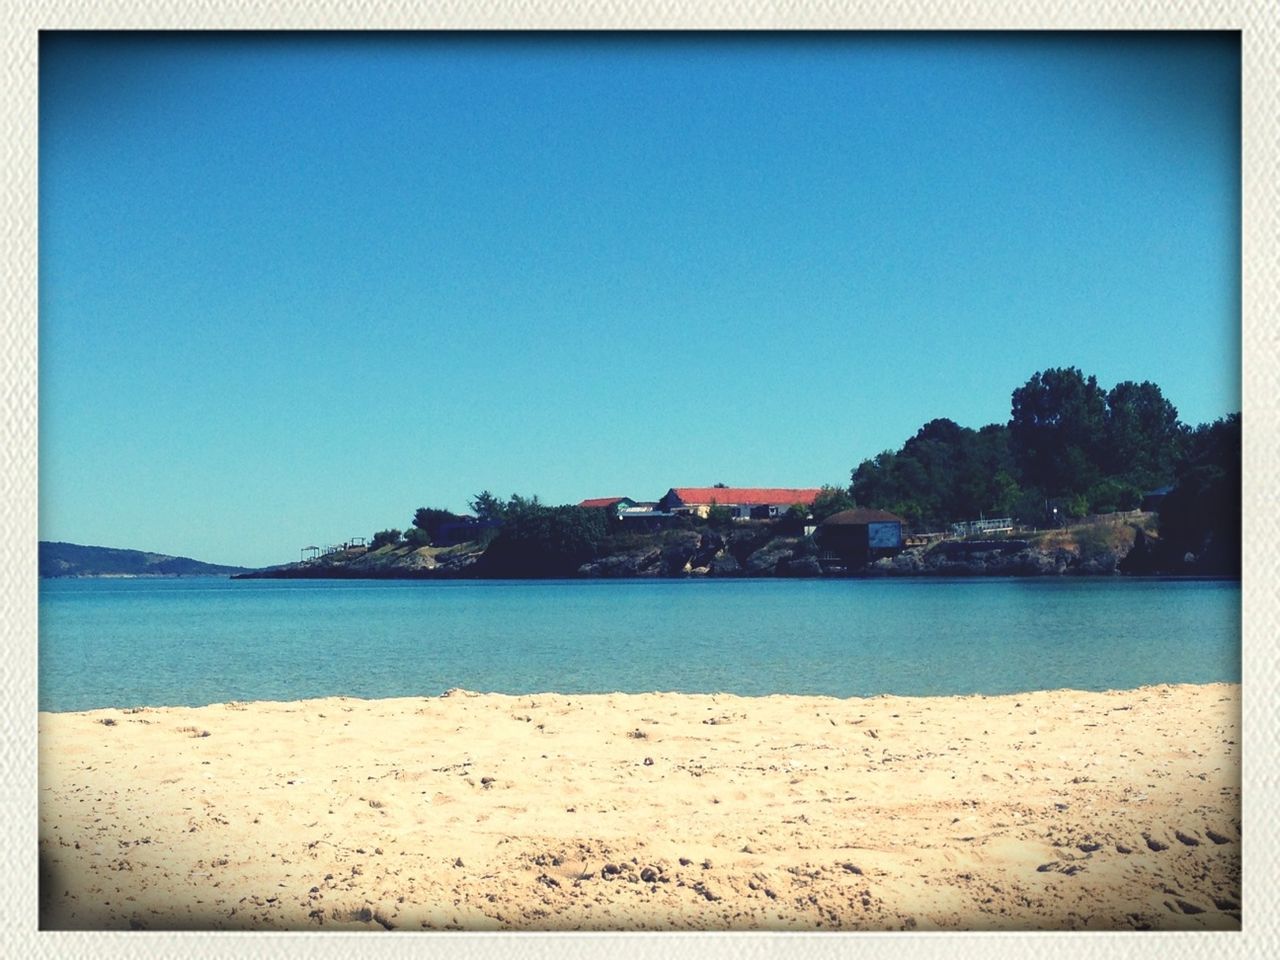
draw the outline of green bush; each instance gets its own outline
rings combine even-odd
[[[392,528],[374,533],[368,548],[370,551],[375,550],[388,545],[393,545],[399,542],[401,537],[401,531],[397,529]]]
[[[1140,504],[1142,493],[1136,486],[1121,479],[1112,477],[1104,480],[1092,486],[1086,495],[1089,505],[1089,512],[1097,514],[1110,513],[1135,509]]]
[[[706,520],[707,526],[714,530],[725,530],[733,524],[735,517],[735,513],[731,508],[714,504],[710,508]]]
[[[503,525],[484,552],[483,565],[488,575],[502,577],[560,577],[573,575],[582,564],[594,558],[609,532],[605,511],[584,509],[574,506],[545,507],[536,500],[513,496],[505,509]]]
[[[411,546],[415,548],[432,545],[432,536],[425,530],[416,526],[408,529],[403,535],[405,541]]]

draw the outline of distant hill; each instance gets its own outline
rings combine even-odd
[[[188,576],[226,576],[247,571],[249,568],[211,564],[187,558],[133,550],[40,541],[38,555],[38,568],[40,578],[73,577],[165,577]]]

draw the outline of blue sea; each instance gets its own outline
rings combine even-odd
[[[339,695],[367,698],[437,695],[452,687],[514,694],[673,691],[847,696],[993,694],[1062,688],[1098,690],[1240,679],[1241,593],[1239,581],[1137,579],[521,581],[233,581],[216,577],[164,580],[47,580],[40,584],[39,706],[51,711],[150,705],[200,705],[231,700],[284,700]]]

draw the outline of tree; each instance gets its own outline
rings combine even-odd
[[[989,424],[978,432],[941,417],[927,423],[896,452],[886,451],[871,461],[864,461],[852,474],[851,494],[857,503],[898,513],[916,529],[937,529],[956,520],[971,519],[983,514],[1007,514],[1021,492],[1013,474],[1017,471],[1009,447],[1007,427]]]
[[[393,528],[374,533],[368,548],[371,551],[387,545],[393,545],[399,542],[401,537],[401,531]]]
[[[426,531],[418,527],[414,526],[406,530],[403,534],[404,542],[415,548],[423,547],[432,545],[434,541],[432,536]]]
[[[482,562],[487,573],[494,576],[517,577],[553,577],[572,576],[582,564],[594,558],[608,531],[605,511],[584,509],[574,506],[548,507],[540,504],[537,497],[525,498],[514,494],[503,511],[503,526],[486,550]]]
[[[1011,446],[1025,484],[1039,488],[1051,497],[1081,495],[1100,479],[1107,417],[1107,398],[1093,376],[1086,377],[1075,367],[1049,369],[1035,373],[1025,385],[1013,391],[1009,427]]]
[[[1125,381],[1116,385],[1107,395],[1107,412],[1102,462],[1103,471],[1110,477],[1123,478],[1127,485],[1147,490],[1169,483],[1186,440],[1187,430],[1179,421],[1177,409],[1165,398],[1157,385],[1146,381],[1139,383]]]
[[[844,510],[853,509],[856,505],[855,501],[848,489],[832,485],[823,485],[814,500],[810,508],[810,512],[816,522],[821,522],[828,517]]]
[[[1120,477],[1105,477],[1089,489],[1085,495],[1085,499],[1088,505],[1088,512],[1102,514],[1136,509],[1141,503],[1143,488]]]
[[[930,527],[938,512],[938,500],[924,465],[912,454],[884,451],[873,460],[864,461],[853,471],[851,489],[856,503],[889,511],[902,517],[912,527],[918,529]]]
[[[1221,572],[1238,574],[1240,570],[1242,537],[1242,431],[1240,414],[1233,414],[1210,424],[1204,424],[1189,432],[1186,453],[1178,465],[1176,485],[1159,505],[1159,530],[1166,549],[1176,554],[1185,552],[1196,555],[1203,565]]]
[[[1005,424],[990,424],[977,431],[967,431],[962,435],[954,466],[955,475],[951,490],[951,499],[946,503],[949,520],[965,520],[985,516],[1010,516],[1022,490],[1016,479],[1017,469],[1009,444],[1009,431]]]
[[[425,533],[428,543],[434,542],[439,535],[445,523],[461,521],[461,517],[446,509],[420,507],[415,512],[412,522],[412,527]]]
[[[709,508],[706,519],[707,525],[712,529],[720,530],[725,529],[732,525],[736,513],[730,507],[716,504],[714,499]]]
[[[501,501],[486,489],[468,503],[472,511],[477,518],[483,521],[492,520],[502,520],[505,513],[505,507]]]
[[[802,503],[794,503],[789,506],[784,514],[785,518],[792,521],[806,521],[810,516],[810,508]]]

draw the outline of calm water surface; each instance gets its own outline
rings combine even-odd
[[[836,696],[992,694],[1058,688],[1100,690],[1160,683],[1240,681],[1240,586],[1239,582],[1112,579],[946,580],[743,580],[506,582],[246,581],[190,577],[173,580],[53,580],[40,583],[39,708],[57,711],[140,705],[199,705],[230,700],[282,700],[338,695],[372,698],[438,694],[451,687],[508,693],[650,691],[811,694]]]

